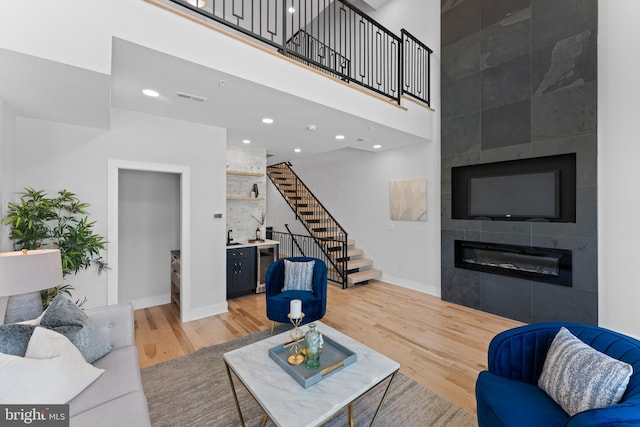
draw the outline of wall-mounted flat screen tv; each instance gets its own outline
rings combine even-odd
[[[480,177],[471,177],[469,183],[469,195],[468,212],[470,217],[511,218],[529,218],[534,217],[544,219],[555,219],[559,217],[559,185],[560,171],[554,170],[533,173]]]
[[[456,167],[452,167],[452,219],[501,220],[528,221],[576,222],[576,154],[572,153],[560,155]]]

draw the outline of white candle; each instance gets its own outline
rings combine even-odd
[[[302,311],[301,308],[302,303],[301,300],[294,299],[296,300],[290,300],[290,315],[292,319],[299,319],[301,316]]]

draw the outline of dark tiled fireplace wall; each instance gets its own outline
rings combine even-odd
[[[596,324],[598,319],[597,270],[597,181],[596,168],[597,138],[597,0],[442,0],[442,61],[441,86],[442,146],[442,299],[525,322],[561,320]],[[575,223],[562,223],[459,220],[451,220],[451,167],[552,155],[576,152],[577,207]],[[572,250],[573,260],[573,284],[568,287],[462,269],[454,268],[454,240],[478,241]]]

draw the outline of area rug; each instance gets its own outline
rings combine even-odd
[[[153,426],[198,426],[235,427],[241,425],[222,357],[223,353],[268,337],[270,331],[262,331],[230,342],[205,348],[186,356],[142,369],[142,379]],[[400,373],[395,378],[376,422],[376,426],[478,426],[473,415]],[[379,386],[353,403],[355,426],[369,425],[385,386]],[[263,413],[258,405],[238,381],[236,386],[247,426],[259,426]],[[325,426],[348,426],[348,411],[344,408],[340,413],[327,422]]]

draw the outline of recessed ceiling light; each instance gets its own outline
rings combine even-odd
[[[335,138],[337,140],[341,140],[345,139],[345,136],[343,135],[336,135]]]
[[[376,149],[380,149],[382,146],[379,144],[377,144],[372,146],[374,147],[372,148]]]
[[[242,143],[246,144],[250,144],[251,142],[250,140],[246,139],[245,139],[241,141],[243,142]]]
[[[262,123],[267,124],[271,124],[275,121],[271,118],[266,117],[262,119]]]
[[[300,148],[296,148],[295,147],[294,152],[299,153],[302,151]]]
[[[317,125],[313,124],[311,124],[306,127],[307,130],[313,132],[317,130]]]
[[[156,91],[151,89],[145,89],[141,92],[145,95],[151,97],[158,97],[159,95],[160,94]]]
[[[294,14],[296,10],[294,7],[290,7],[287,9],[288,13],[293,14]]]

